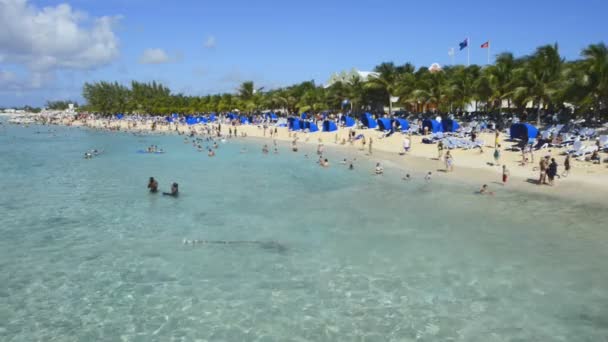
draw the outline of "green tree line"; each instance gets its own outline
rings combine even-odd
[[[236,92],[203,96],[186,96],[182,94],[172,94],[170,89],[156,82],[148,83],[132,82],[130,87],[114,82],[85,83],[82,96],[87,100],[86,110],[109,114],[120,112],[159,115],[173,112],[184,113],[223,112],[237,109],[247,112],[270,109],[294,112],[334,110],[343,109],[343,100],[349,99],[348,110],[355,111],[392,109],[398,107],[409,112],[418,113],[432,110],[444,113],[461,110],[473,102],[478,111],[493,113],[515,112],[520,113],[526,110],[535,114],[539,121],[542,114],[564,111],[574,115],[592,115],[608,119],[608,49],[604,43],[591,44],[581,51],[581,59],[566,61],[560,54],[557,44],[538,47],[532,54],[516,58],[513,54],[508,52],[497,55],[494,64],[486,66],[472,65],[468,66],[458,65],[445,67],[439,71],[423,66],[417,68],[409,62],[399,66],[391,62],[384,62],[374,68],[375,73],[364,79],[355,73],[332,76],[329,86],[322,86],[309,81],[282,88],[265,91],[256,88],[252,81],[244,82]]]

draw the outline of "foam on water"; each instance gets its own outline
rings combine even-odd
[[[220,146],[217,157],[209,158],[176,136],[136,136],[54,127],[55,134],[35,134],[49,127],[0,128],[0,341],[120,341],[212,340],[217,341],[440,341],[600,341],[608,337],[608,235],[605,229],[605,210],[504,190],[494,197],[475,196],[470,186],[434,181],[427,185],[417,179],[407,183],[399,180],[398,171],[389,169],[384,177],[371,177],[372,162],[358,161],[355,172],[335,163],[343,157],[331,151],[332,168],[321,169],[310,159],[288,151],[288,144],[281,145],[280,155],[261,155],[261,142],[248,143],[249,153],[238,153],[243,143],[231,141]],[[147,194],[146,185],[149,176],[155,176],[165,192],[175,180],[181,185],[179,199]],[[169,152],[163,155],[142,155],[134,152],[154,143]],[[89,160],[82,159],[85,149],[104,148],[105,154]],[[183,239],[248,243],[220,243],[182,244]]]

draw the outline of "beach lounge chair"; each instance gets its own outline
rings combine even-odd
[[[572,154],[575,157],[580,157],[581,159],[584,158],[585,155],[590,154],[591,154],[597,150],[597,146],[593,145],[594,146],[584,146],[578,151]]]
[[[565,152],[567,154],[577,154],[581,152],[583,150],[584,146],[582,142],[582,141],[578,140],[580,141],[575,141],[572,146],[568,148]]]
[[[608,135],[601,135],[599,138],[599,143],[600,149],[608,149]]]

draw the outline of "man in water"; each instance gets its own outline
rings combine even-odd
[[[172,185],[170,193],[164,192],[163,191],[163,195],[171,196],[174,197],[178,197],[179,192],[178,191],[178,184],[174,182]]]
[[[487,184],[483,184],[481,188],[478,192],[481,195],[494,195],[494,192],[489,191]]]
[[[411,179],[411,177],[409,173],[407,173],[403,178],[402,176],[402,180],[406,181],[410,181]]]
[[[150,177],[149,179],[148,188],[151,193],[156,193],[158,190],[158,184],[154,177]]]

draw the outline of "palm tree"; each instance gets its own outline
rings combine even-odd
[[[559,54],[557,44],[553,45],[547,45],[539,47],[533,55],[525,59],[524,69],[522,74],[523,78],[519,91],[524,91],[522,87],[527,89],[528,98],[537,104],[537,125],[540,125],[542,106],[547,106],[552,103],[552,99],[558,90],[563,62]]]
[[[498,102],[498,111],[499,117],[502,113],[502,106],[503,100],[507,99],[508,103],[508,107],[510,107],[510,97],[515,89],[514,74],[514,70],[517,64],[512,53],[502,53],[497,56],[495,64],[487,67],[484,71],[491,89],[491,93],[490,100],[494,102]]]
[[[385,62],[375,67],[376,74],[371,74],[367,84],[370,87],[380,89],[384,92],[386,97],[388,101],[389,110],[389,114],[392,113],[392,98],[397,92],[399,85],[399,71],[395,65],[391,62]]]
[[[601,109],[608,103],[608,47],[603,43],[590,45],[582,51],[582,55],[585,59],[583,63],[584,67],[584,79],[587,91],[587,98],[593,105],[596,114],[600,114]]]
[[[255,93],[254,82],[250,81],[247,81],[242,83],[238,89],[238,95],[241,99],[245,101],[249,100],[253,97]]]

